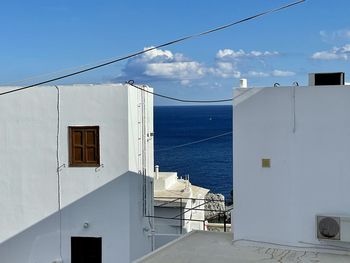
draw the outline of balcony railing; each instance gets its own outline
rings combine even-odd
[[[223,224],[223,231],[227,232],[228,228],[227,225],[230,229],[230,213],[233,208],[233,205],[227,206],[223,200],[216,200],[196,198],[188,198],[180,197],[176,198],[172,197],[155,197],[155,203],[154,208],[164,209],[169,208],[173,208],[178,209],[178,213],[173,216],[161,216],[153,215],[148,217],[159,219],[170,220],[175,220],[179,221],[180,233],[182,235],[183,228],[186,222],[201,222],[203,225],[203,229],[207,229],[206,222],[210,222],[209,225],[215,225],[218,229],[219,224]],[[203,219],[198,219],[192,218],[193,213],[198,211],[208,212],[212,212],[211,216],[204,217]],[[212,203],[219,203],[218,209],[209,209],[205,207]],[[190,201],[191,206],[187,203]],[[193,206],[191,205],[196,204]]]

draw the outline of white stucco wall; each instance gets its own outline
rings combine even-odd
[[[151,216],[154,214],[153,209],[153,181],[154,159],[153,102],[153,96],[146,92],[142,93],[141,91],[131,87],[128,91],[128,96],[129,112],[128,116],[129,152],[129,169],[138,173],[142,173],[142,168],[144,164],[146,172],[146,177],[136,176],[131,178],[132,182],[130,185],[130,208],[139,207],[142,209],[130,209],[130,218],[132,218],[133,222],[130,228],[130,259],[134,260],[142,256],[154,248],[154,236],[152,236],[154,227],[154,219],[150,217],[144,217],[144,212],[146,216]],[[142,164],[142,153],[143,137],[146,146],[145,159],[145,163]],[[143,202],[142,192],[146,191],[146,202]],[[142,135],[142,124],[145,123],[144,138]],[[149,91],[154,90],[146,85],[144,88]],[[144,205],[147,208],[144,210]]]
[[[303,242],[320,243],[316,238],[315,214],[325,214],[350,216],[350,178],[349,174],[350,166],[349,158],[350,154],[350,87],[342,86],[324,87],[295,87],[295,108],[293,100],[293,88],[264,88],[257,92],[252,90],[255,95],[239,100],[234,107],[234,201],[233,222],[234,239],[249,239],[299,245]],[[271,168],[262,168],[261,161],[262,157],[271,159]],[[243,91],[237,89],[236,94]]]
[[[4,216],[0,216],[0,243],[5,240],[22,231],[31,225],[53,213],[57,210],[57,185],[56,162],[56,130],[57,124],[56,101],[56,89],[53,87],[49,89],[41,87],[39,92],[27,91],[9,94],[1,97],[0,110],[0,118],[1,122],[0,129],[0,143],[1,147],[0,156],[0,160],[2,169],[1,173],[0,184],[1,189],[0,208]]]
[[[158,248],[183,235],[189,232],[196,230],[205,230],[205,215],[204,211],[200,210],[190,210],[193,208],[204,209],[204,200],[196,200],[193,202],[191,198],[187,200],[183,200],[182,207],[180,203],[170,204],[167,208],[166,206],[154,208],[154,215],[157,217],[165,217],[163,218],[155,218],[155,225],[156,235],[155,239],[156,243],[155,245],[157,249]],[[170,201],[158,199],[158,206]],[[182,220],[180,220],[180,214],[182,214]],[[179,220],[170,219],[175,217]],[[198,197],[192,197],[195,198],[203,198],[200,196]],[[174,195],[174,201],[176,198]]]
[[[67,165],[61,172],[62,204],[64,206],[79,198],[110,181],[119,175],[128,171],[128,123],[128,97],[127,88],[120,85],[75,85],[73,86],[60,86],[60,163]],[[104,166],[99,169],[91,168],[69,167],[68,158],[68,126],[99,126],[100,132],[100,163]]]
[[[133,88],[127,89],[128,99],[128,132],[129,136],[128,139],[129,143],[128,147],[129,151],[129,170],[137,172],[141,169],[142,164],[141,163],[142,158],[138,155],[142,150],[142,140],[137,139],[142,137],[142,103],[145,103],[146,107],[144,109],[144,119],[146,122],[146,126],[145,128],[147,149],[146,158],[146,165],[147,173],[153,178],[154,168],[154,153],[153,155],[154,148],[153,144],[154,140],[153,121],[153,96],[145,91],[143,97],[141,91],[137,89]],[[154,90],[147,86],[143,86],[144,89],[151,92]]]
[[[1,171],[0,182],[0,207],[4,216],[0,216],[0,256],[8,262],[51,262],[60,255],[57,244],[59,230],[57,217],[58,203],[58,183],[56,159],[56,142],[58,118],[59,112],[59,148],[60,184],[62,211],[62,254],[65,263],[70,261],[70,235],[103,236],[103,262],[115,262],[116,256],[122,262],[128,262],[150,251],[152,247],[152,240],[143,228],[150,228],[151,223],[143,218],[143,177],[138,173],[141,167],[131,161],[143,154],[139,148],[132,150],[139,140],[137,134],[140,124],[129,116],[138,117],[138,99],[141,92],[131,87],[117,84],[106,85],[81,85],[59,86],[59,111],[57,111],[58,93],[55,87],[40,87],[2,96],[0,106],[1,133],[0,140],[1,149],[0,156]],[[101,167],[69,167],[68,158],[68,126],[96,126],[100,126],[100,159]],[[148,112],[146,119],[146,130],[153,134],[153,102],[150,95],[146,95],[146,108]],[[153,137],[146,142],[146,153],[149,171],[153,171]],[[152,198],[151,185],[153,173],[147,172],[147,205],[152,206]],[[91,228],[82,230],[82,224],[86,221],[91,221]],[[45,252],[41,251],[40,246],[44,248]],[[14,88],[9,87],[2,90]]]
[[[115,262],[117,258],[119,262],[130,262],[138,256],[133,255],[131,245],[139,254],[143,255],[150,251],[151,246],[146,235],[139,243],[132,243],[130,234],[133,222],[138,224],[139,218],[129,218],[133,214],[137,214],[140,209],[135,203],[131,206],[131,199],[135,198],[140,198],[141,193],[132,191],[135,183],[141,184],[142,179],[138,174],[129,172],[118,177],[111,182],[73,203],[65,207],[62,211],[62,256],[63,262],[70,262],[71,252],[71,246],[70,241],[72,236],[102,237],[102,244],[103,262]],[[35,224],[27,229],[4,242],[0,246],[1,262],[7,263],[18,262],[35,262],[39,263],[52,262],[56,259],[60,259],[59,228],[59,215],[57,212],[43,220]],[[89,228],[84,228],[84,222],[89,222]],[[141,237],[143,233],[141,229]]]

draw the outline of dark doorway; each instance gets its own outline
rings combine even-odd
[[[71,263],[102,263],[102,238],[92,237],[71,237]]]

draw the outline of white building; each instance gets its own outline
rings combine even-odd
[[[234,196],[233,227],[235,240],[245,239],[285,244],[297,246],[328,246],[350,247],[350,193],[349,189],[350,181],[350,86],[335,85],[343,82],[344,76],[340,74],[310,74],[310,86],[272,87],[258,89],[248,88],[236,89],[235,94],[234,113]],[[335,222],[329,222],[324,226],[315,218],[320,215],[327,216],[336,216]],[[319,237],[322,230],[329,238]],[[340,224],[338,236],[335,224]]]
[[[99,85],[42,86],[5,95],[0,97],[0,143],[1,147],[0,156],[1,173],[0,178],[0,262],[5,263],[25,262],[36,263],[61,262],[129,262],[151,251],[154,245],[152,219],[146,216],[153,214],[152,192],[153,162],[153,96],[127,85],[111,84]],[[2,91],[10,90],[15,87],[3,87]]]
[[[205,230],[205,197],[209,190],[205,188],[199,187],[191,184],[188,177],[187,179],[179,178],[176,172],[159,172],[159,167],[156,165],[154,180],[154,204],[155,226],[155,247],[158,248],[186,233],[196,230]]]
[[[312,262],[325,263],[343,263],[350,262],[350,164],[349,160],[350,152],[350,86],[342,85],[331,85],[339,74],[329,75],[316,75],[310,74],[310,86],[300,87],[241,88],[234,91],[234,191],[233,234],[197,231],[192,232],[139,259],[139,263],[186,262],[196,263],[207,262],[224,263],[228,262],[241,263],[261,262],[274,263],[308,263]]]

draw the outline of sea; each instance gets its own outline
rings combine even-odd
[[[219,193],[224,195],[226,199],[230,199],[233,185],[232,177],[232,133],[232,106],[227,105],[223,106],[155,106],[154,110],[155,154],[155,164],[159,165],[161,171],[168,171],[177,172],[179,177],[189,177],[192,184],[210,189],[211,193]],[[215,136],[226,134],[219,137]],[[215,138],[205,140],[212,137]]]

